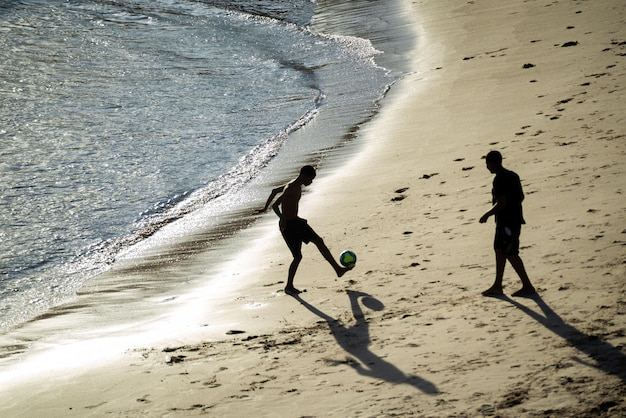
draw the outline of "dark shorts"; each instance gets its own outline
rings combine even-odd
[[[519,247],[520,243],[519,239],[521,230],[521,225],[496,225],[496,230],[494,242],[494,250],[501,250],[506,256],[519,255]]]
[[[285,221],[284,229],[282,233],[284,240],[294,256],[301,256],[301,250],[303,242],[308,244],[310,242],[320,238],[318,234],[310,227],[305,219],[299,218]]]

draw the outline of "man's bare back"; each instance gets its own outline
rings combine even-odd
[[[276,200],[281,207],[280,216],[281,220],[290,220],[298,217],[299,204],[302,194],[301,185],[296,183],[294,180],[286,185],[281,196]]]

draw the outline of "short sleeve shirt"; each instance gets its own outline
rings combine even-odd
[[[522,203],[524,196],[519,176],[513,171],[503,169],[494,176],[492,192],[493,202],[495,204],[498,196],[505,195],[506,199],[506,206],[503,211],[496,215],[496,223],[502,225],[517,225],[526,224],[523,216]]]

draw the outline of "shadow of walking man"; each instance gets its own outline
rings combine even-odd
[[[355,325],[347,327],[338,320],[321,311],[304,300],[298,295],[292,296],[313,313],[326,321],[339,346],[354,357],[344,361],[333,360],[335,364],[347,364],[354,368],[359,374],[382,380],[395,384],[408,384],[428,394],[439,394],[437,387],[433,383],[414,375],[407,375],[395,366],[370,351],[369,346],[371,342],[369,329],[369,325],[363,313],[360,303],[372,310],[381,311],[385,306],[379,301],[366,293],[347,290],[353,315],[356,321]]]
[[[512,299],[506,297],[502,299],[507,301],[565,340],[572,346],[592,359],[595,363],[574,357],[573,360],[591,367],[597,368],[607,374],[614,375],[621,379],[621,381],[626,383],[626,355],[618,348],[596,336],[587,334],[564,322],[562,318],[549,307],[538,294],[528,299],[534,300],[540,309],[541,313],[534,310]]]

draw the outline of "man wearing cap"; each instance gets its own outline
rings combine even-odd
[[[503,288],[502,283],[507,259],[522,281],[522,288],[512,294],[512,296],[524,297],[533,296],[536,292],[527,275],[523,262],[519,255],[519,238],[521,230],[521,225],[525,223],[522,210],[522,203],[524,196],[519,176],[512,171],[505,169],[502,165],[502,154],[497,151],[491,151],[485,156],[487,169],[495,176],[493,181],[492,198],[493,207],[480,218],[480,223],[486,223],[490,216],[495,215],[496,227],[494,246],[496,258],[496,276],[495,281],[491,287],[482,293],[485,296],[503,296]]]

